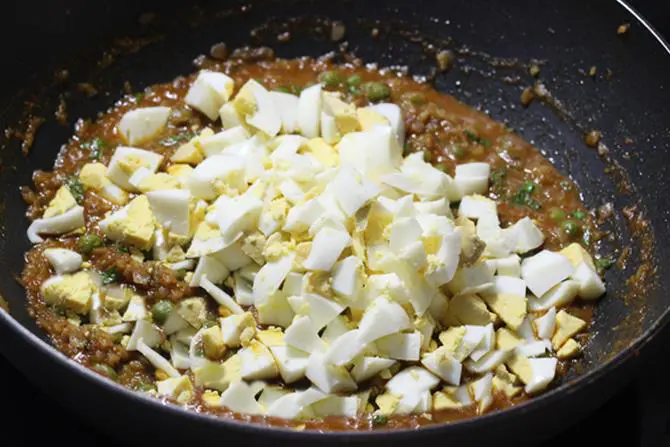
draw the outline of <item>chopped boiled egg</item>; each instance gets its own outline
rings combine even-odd
[[[38,243],[44,241],[40,235],[61,235],[77,229],[83,227],[85,223],[84,214],[84,208],[78,205],[60,214],[45,218],[35,219],[27,229],[27,235],[29,240],[33,243]]]
[[[147,107],[130,110],[124,114],[118,124],[118,129],[127,144],[139,144],[153,138],[165,128],[171,109],[168,107],[156,106],[158,107]]]
[[[43,251],[44,255],[47,259],[54,269],[57,275],[74,272],[80,269],[83,260],[80,254],[71,250],[60,248],[50,248]]]
[[[136,191],[137,189],[130,183],[130,179],[139,169],[144,168],[150,173],[155,173],[163,159],[163,156],[151,151],[131,147],[119,146],[116,149],[109,163],[107,170],[107,177],[118,186],[128,191]]]
[[[303,90],[300,94],[297,109],[297,128],[301,134],[308,138],[315,138],[319,136],[321,111],[322,105],[322,88],[320,84],[316,84]]]
[[[149,200],[144,194],[134,199],[127,205],[123,208],[111,214],[99,222],[99,226],[108,237],[113,240],[126,242],[144,250],[150,249],[153,244],[153,240],[155,224]]]
[[[541,297],[553,287],[568,277],[573,273],[574,269],[568,258],[563,255],[547,250],[543,250],[537,254],[523,260],[521,268],[522,277],[526,282],[528,289],[537,297]]]
[[[590,267],[588,263],[585,261],[578,265],[572,275],[572,278],[579,283],[578,294],[580,298],[588,300],[593,300],[602,296],[605,292],[605,287],[602,280],[595,270]]]
[[[218,116],[219,110],[228,100],[232,94],[234,87],[234,81],[229,77],[222,73],[204,70],[199,73],[197,77],[190,87],[184,100],[190,106],[206,115],[210,119],[215,121]]]
[[[561,310],[556,316],[556,329],[552,339],[554,349],[559,350],[565,342],[576,334],[580,332],[586,327],[587,323],[583,320],[577,317],[571,315],[564,310]]]
[[[487,163],[476,162],[474,163],[468,163],[457,165],[455,169],[455,174],[454,181],[456,185],[465,197],[471,194],[484,194],[488,189],[488,185],[490,173],[490,165]]]
[[[595,299],[606,291],[589,254],[576,243],[558,252],[541,250],[545,238],[538,224],[527,216],[504,228],[507,217],[487,195],[491,170],[489,163],[473,162],[456,165],[454,178],[426,161],[422,150],[403,157],[405,118],[397,104],[383,103],[360,108],[316,84],[303,90],[299,96],[272,91],[251,78],[236,92],[233,80],[224,74],[203,69],[192,82],[185,103],[223,126],[179,128],[181,138],[188,130],[198,134],[179,145],[166,164],[159,153],[134,147],[118,146],[108,166],[96,162],[83,164],[78,176],[89,198],[101,197],[115,206],[103,218],[90,221],[68,186],[60,187],[42,216],[27,230],[31,242],[42,242],[41,235],[61,235],[84,229],[128,246],[135,262],[152,261],[152,278],[168,268],[188,288],[178,301],[139,295],[133,285],[103,284],[103,275],[86,270],[97,264],[97,251],[89,264],[71,249],[44,247],[43,254],[56,273],[40,287],[47,304],[60,307],[73,324],[91,323],[117,338],[127,351],[138,351],[156,370],[158,393],[185,404],[196,397],[195,385],[207,405],[246,414],[298,419],[338,416],[353,417],[363,412],[396,415],[471,407],[482,413],[490,409],[496,392],[511,398],[525,390],[529,395],[541,391],[554,380],[558,359],[574,358],[581,350],[577,335],[587,324],[561,309],[576,298]],[[143,144],[163,133],[171,114],[170,107],[149,107],[128,111],[116,126],[126,145]],[[368,386],[368,380],[384,384],[380,395]],[[132,281],[144,291],[141,274]]]

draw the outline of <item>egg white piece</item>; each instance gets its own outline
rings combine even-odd
[[[386,174],[391,174],[400,166],[402,158],[401,154],[402,150],[395,140],[392,129],[388,126],[380,126],[366,132],[354,132],[344,135],[336,147],[339,153],[342,165],[353,167],[370,180],[376,181]]]
[[[44,255],[58,275],[75,272],[80,269],[83,259],[79,253],[71,250],[60,248],[48,248],[43,251]]]
[[[179,371],[176,370],[167,359],[147,345],[142,339],[137,340],[137,349],[156,369],[164,371],[168,376],[173,377],[179,377],[180,375]]]
[[[35,219],[27,229],[27,236],[31,243],[41,243],[44,239],[39,235],[60,235],[77,229],[85,225],[84,212],[84,208],[77,205],[61,214],[46,218]]]
[[[349,301],[355,301],[361,292],[363,282],[361,272],[363,265],[359,258],[352,255],[342,260],[335,264],[332,270],[332,281],[331,286],[333,291],[340,297]]]
[[[548,386],[554,380],[557,364],[558,362],[556,358],[533,358],[528,360],[532,373],[532,378],[530,382],[526,384],[525,391],[530,394],[540,391]]]
[[[284,280],[292,268],[295,255],[291,254],[272,262],[267,262],[259,271],[255,276],[253,283],[253,293],[254,301],[257,306],[266,302],[272,294],[277,291]]]
[[[217,258],[212,255],[207,255],[199,258],[197,266],[191,277],[189,284],[192,287],[199,287],[203,277],[208,279],[211,282],[215,284],[219,284],[223,282],[223,280],[229,276],[230,272]]]
[[[553,307],[560,307],[565,306],[572,302],[576,297],[579,291],[580,283],[574,280],[565,280],[550,289],[538,298],[529,297],[528,304],[528,308],[532,311],[536,311],[547,310]]]
[[[362,353],[366,346],[366,345],[359,340],[359,330],[352,330],[343,334],[331,343],[329,348],[326,352],[325,357],[325,362],[338,366],[343,366],[348,364],[356,357]]]
[[[344,249],[351,244],[351,238],[348,233],[328,228],[322,228],[316,235],[313,240],[311,249],[308,258],[302,263],[305,268],[311,270],[330,271]]]
[[[514,241],[513,250],[517,253],[525,253],[540,247],[544,241],[544,235],[534,222],[528,217],[524,217],[509,227],[503,230],[503,234],[510,239]]]
[[[329,364],[326,358],[326,353],[319,351],[313,351],[310,356],[305,373],[306,377],[319,389],[326,394],[350,392],[357,389],[357,385],[349,373],[345,368]]]
[[[206,159],[198,165],[188,177],[186,181],[186,184],[191,193],[196,197],[208,200],[213,200],[217,195],[214,183],[218,180],[223,182],[232,188],[239,190],[244,188],[244,183],[245,163],[243,159],[234,155],[218,154]]]
[[[397,362],[394,360],[381,357],[361,356],[354,359],[353,364],[354,365],[351,372],[354,378],[358,383],[366,380],[393,366]]]
[[[332,395],[311,405],[311,407],[316,417],[321,417],[334,416],[355,417],[358,411],[358,396],[349,396],[345,397]]]
[[[268,93],[273,100],[276,108],[279,113],[281,121],[281,128],[284,133],[289,134],[293,133],[297,129],[298,120],[299,98],[296,96],[288,93],[273,91]]]
[[[371,109],[383,116],[387,119],[395,135],[397,142],[400,147],[404,146],[405,136],[405,127],[401,109],[398,105],[391,103],[381,103],[370,106]]]
[[[306,370],[309,359],[309,354],[305,352],[290,346],[273,346],[269,348],[275,359],[282,379],[287,383],[292,383],[303,378]]]
[[[237,351],[241,361],[241,369],[240,374],[243,379],[247,380],[266,379],[270,379],[279,375],[279,371],[275,361],[274,357],[268,348],[262,344],[256,341],[252,341],[248,346]]]
[[[556,325],[556,318],[557,312],[555,307],[551,307],[544,315],[533,320],[533,325],[538,337],[542,339],[550,340],[553,336]]]
[[[300,93],[297,110],[297,123],[300,133],[307,138],[315,138],[319,136],[321,110],[322,106],[322,88],[319,83],[305,89]]]
[[[232,312],[236,314],[241,314],[245,311],[224,291],[211,282],[205,275],[200,278],[199,285],[219,304],[224,306]]]
[[[469,384],[469,390],[473,397],[478,403],[478,413],[480,414],[490,407],[493,402],[492,385],[493,373],[487,373],[487,374],[475,381]]]
[[[497,216],[497,205],[495,201],[479,195],[467,195],[461,200],[458,211],[460,216],[462,215],[471,219],[478,219],[484,216],[491,215]]]
[[[504,258],[500,258],[495,260],[496,272],[498,275],[502,276],[521,277],[521,260],[519,256],[515,254],[513,254]]]
[[[387,335],[393,334],[412,327],[408,316],[403,307],[385,297],[381,296],[373,301],[366,309],[364,314],[359,324],[359,338],[362,343],[369,343]]]
[[[375,343],[378,350],[382,356],[397,360],[412,361],[418,361],[420,357],[420,353],[422,344],[422,339],[420,331],[415,331],[411,333],[401,333],[391,334],[378,339]]]
[[[379,187],[374,183],[362,177],[352,168],[345,166],[340,168],[337,174],[332,181],[332,189],[338,204],[347,217],[351,216],[355,213],[370,200],[377,196],[380,192]]]
[[[431,390],[439,384],[440,379],[427,370],[419,366],[411,366],[404,369],[397,374],[385,384],[385,388],[390,392],[395,395],[401,396],[408,392],[422,392]]]
[[[547,250],[543,250],[537,254],[523,260],[521,268],[522,272],[522,277],[526,282],[528,288],[536,297],[540,297],[546,293],[550,289],[568,277],[573,273],[574,268],[568,258],[563,255]]]
[[[146,169],[151,173],[155,173],[164,157],[154,152],[132,147],[120,146],[116,149],[109,163],[107,170],[107,177],[117,185],[126,190],[134,192],[138,190],[129,182],[131,176],[138,168],[142,167]],[[127,167],[136,167],[134,171],[129,172]]]
[[[202,150],[206,157],[210,157],[214,155],[219,154],[231,146],[247,141],[251,136],[247,130],[242,125],[238,125],[209,136],[198,137],[196,145]]]
[[[581,262],[572,275],[572,279],[573,279],[579,282],[579,286],[578,295],[582,298],[588,300],[594,300],[601,297],[606,291],[604,283],[598,274],[592,269],[589,266],[586,262]]]
[[[477,374],[483,374],[490,371],[494,371],[498,366],[507,361],[507,360],[513,352],[510,350],[494,350],[484,355],[476,361],[468,359],[462,364],[469,372]]]
[[[435,350],[423,356],[421,360],[422,365],[426,367],[431,372],[439,377],[446,382],[453,385],[459,385],[462,372],[462,366],[461,362],[454,358],[451,352],[445,347],[440,347]]]
[[[158,107],[148,107],[140,108],[129,111],[124,114],[118,124],[118,130],[125,140],[127,144],[138,144],[154,137],[165,128],[171,109],[167,107],[156,106]]]
[[[275,98],[259,83],[251,79],[242,87],[249,89],[255,100],[256,104],[256,108],[255,112],[247,117],[246,121],[250,125],[269,136],[273,137],[278,134],[282,126],[282,119],[276,105]]]
[[[255,398],[256,390],[249,385],[242,381],[239,381],[231,384],[221,395],[220,402],[221,405],[235,412],[246,414],[255,415],[264,414],[263,408],[262,408]]]
[[[476,162],[474,163],[468,163],[457,165],[455,171],[454,182],[464,196],[472,194],[482,194],[487,193],[490,173],[490,165],[487,163]]]
[[[310,354],[316,350],[323,349],[324,345],[323,341],[318,337],[318,331],[307,316],[302,316],[295,319],[285,332],[284,340],[287,345]]]
[[[217,119],[219,110],[230,97],[234,88],[234,80],[222,73],[204,70],[198,74],[196,79],[191,86],[184,99],[187,105],[205,114],[209,119],[213,121]]]
[[[171,232],[181,236],[188,236],[190,231],[190,207],[191,196],[190,192],[186,190],[160,190],[146,193],[153,214],[160,224]]]
[[[516,355],[518,355],[529,358],[542,356],[546,353],[550,353],[552,350],[552,346],[551,341],[547,340],[540,340],[520,345],[515,347],[514,351]]]

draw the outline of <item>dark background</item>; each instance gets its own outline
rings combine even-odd
[[[636,379],[591,417],[576,425],[563,434],[546,443],[541,447],[566,446],[572,447],[585,445],[597,446],[613,442],[620,446],[643,447],[670,446],[670,389],[667,385],[666,379],[670,366],[670,359],[664,359],[661,352],[654,359],[641,366]],[[0,355],[0,413],[2,417],[0,425],[0,445],[9,447],[35,445],[45,443],[49,445],[89,446],[93,445],[105,447],[120,443],[98,432],[35,388]],[[670,36],[670,0],[629,0],[631,4],[665,36]],[[660,343],[661,347],[670,343],[670,334],[665,334],[666,343]],[[133,424],[132,415],[128,415],[128,423]]]

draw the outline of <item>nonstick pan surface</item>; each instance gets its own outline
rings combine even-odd
[[[441,2],[391,0],[386,2],[357,1],[221,2],[190,7],[124,1],[106,2],[32,2],[15,5],[16,21],[3,28],[9,64],[0,87],[0,124],[22,131],[31,117],[46,117],[27,156],[22,155],[20,140],[9,137],[1,154],[0,271],[0,292],[9,305],[10,315],[0,312],[0,350],[40,386],[107,431],[125,439],[180,444],[187,442],[205,445],[239,441],[342,442],[398,443],[422,439],[467,444],[534,441],[551,435],[598,406],[630,377],[642,357],[654,352],[647,345],[668,321],[670,277],[667,273],[667,198],[670,191],[666,117],[670,116],[670,59],[664,43],[623,5],[613,1],[497,2],[456,0]],[[317,56],[338,49],[326,32],[334,19],[345,23],[348,49],[364,59],[386,65],[408,65],[411,73],[432,78],[433,48],[448,48],[458,56],[454,69],[433,79],[437,88],[513,127],[581,186],[587,206],[595,208],[611,202],[614,212],[606,225],[614,236],[601,247],[604,253],[631,251],[625,267],[607,272],[608,296],[599,303],[585,354],[557,388],[516,408],[470,420],[415,431],[333,434],[302,433],[242,424],[184,411],[135,394],[98,377],[54,351],[26,312],[24,292],[15,279],[23,267],[23,253],[27,250],[25,207],[18,192],[19,185],[28,185],[34,169],[50,169],[61,144],[67,140],[77,117],[91,118],[114,103],[128,81],[135,90],[196,70],[191,60],[208,52],[211,44],[223,41],[231,48],[249,44],[270,44],[280,57]],[[522,89],[539,81],[527,73],[531,60],[541,66],[541,79],[553,99],[535,102],[525,109],[518,100]],[[602,131],[604,145],[597,151],[584,146],[584,134],[593,128]],[[53,117],[61,97],[67,102],[68,126],[60,125]],[[82,82],[94,83],[100,94],[90,99],[76,86]],[[289,43],[279,45],[274,37],[289,26],[294,37]],[[53,73],[66,68],[70,74],[64,83],[55,79]],[[617,35],[617,27],[630,22],[628,33]],[[379,29],[379,37],[372,38],[372,28]],[[596,67],[596,76],[589,76],[590,67]]]

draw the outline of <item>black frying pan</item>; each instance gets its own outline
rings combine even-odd
[[[454,445],[535,441],[551,435],[596,408],[628,379],[670,318],[668,261],[667,198],[670,193],[666,117],[670,115],[670,62],[667,45],[629,8],[612,0],[517,1],[497,2],[458,0],[438,3],[419,0],[356,1],[220,2],[195,8],[177,8],[122,0],[93,2],[71,0],[58,2],[22,2],[15,6],[14,18],[3,25],[5,52],[0,97],[0,124],[24,129],[28,113],[47,117],[27,157],[21,156],[20,141],[10,138],[3,149],[0,176],[2,208],[0,215],[0,291],[9,304],[10,314],[0,312],[0,350],[39,386],[105,430],[127,440],[169,444],[217,445],[231,442],[272,441],[310,444],[343,442],[396,443],[431,441]],[[581,186],[587,206],[596,207],[611,201],[615,211],[606,226],[613,232],[602,251],[620,253],[630,247],[627,266],[607,273],[608,296],[599,303],[586,353],[557,388],[515,408],[465,421],[413,431],[331,434],[302,433],[242,424],[182,410],[128,391],[70,361],[50,347],[26,311],[24,291],[14,279],[20,272],[27,247],[25,208],[17,186],[29,184],[34,169],[49,169],[78,117],[92,118],[119,98],[126,80],[137,89],[193,71],[192,59],[220,40],[232,47],[261,42],[273,44],[280,56],[319,55],[338,47],[328,39],[329,18],[345,23],[349,48],[368,61],[410,65],[411,72],[431,76],[434,63],[431,46],[453,49],[458,61],[451,71],[434,79],[437,88],[506,122],[538,147]],[[530,59],[542,60],[540,76],[557,101],[535,102],[526,110],[518,102],[522,88],[536,81],[526,73]],[[582,138],[589,129],[601,129],[609,153],[586,148]],[[68,104],[68,126],[61,126],[52,118],[61,94]],[[151,37],[152,42],[138,50],[114,38],[127,35]],[[644,288],[631,290],[625,282],[643,266],[652,272],[643,278]],[[93,82],[101,93],[91,100],[76,88],[78,82]],[[639,218],[647,224],[643,237],[631,231],[625,216]],[[289,25],[295,38],[289,44],[277,45],[274,36]],[[69,79],[57,83],[52,73],[67,67]],[[621,23],[632,23],[626,35],[616,35]],[[102,64],[104,51],[114,56],[112,65]],[[371,28],[379,28],[380,38],[371,38]],[[587,74],[593,65],[598,70],[593,78]]]

